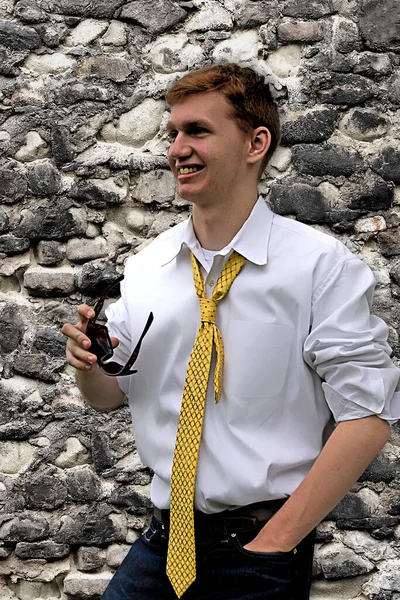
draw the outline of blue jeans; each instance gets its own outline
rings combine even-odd
[[[300,543],[295,552],[279,553],[262,553],[246,551],[243,546],[256,536],[257,531],[250,531],[243,535],[226,531],[205,540],[199,540],[196,532],[197,579],[184,594],[181,600],[308,600],[311,581],[312,561],[315,532],[313,532]],[[153,517],[149,530],[135,542],[114,576],[101,600],[176,600],[177,597],[166,575],[167,536],[161,523]]]

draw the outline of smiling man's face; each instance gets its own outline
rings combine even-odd
[[[234,193],[238,183],[245,174],[248,167],[246,159],[251,137],[241,130],[231,115],[231,107],[224,96],[216,91],[190,95],[181,102],[172,106],[168,129],[171,140],[168,156],[169,163],[178,185],[178,191],[181,197],[198,205],[202,205],[229,199]]]

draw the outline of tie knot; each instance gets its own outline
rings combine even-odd
[[[200,309],[201,321],[202,323],[206,322],[214,324],[215,323],[216,311],[217,304],[212,299],[200,298],[199,301],[200,305]]]

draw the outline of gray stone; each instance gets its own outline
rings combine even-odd
[[[285,145],[289,145],[301,143],[318,143],[326,140],[332,135],[335,128],[338,110],[330,108],[324,108],[310,111],[283,123],[281,127],[281,144]]]
[[[60,331],[51,327],[43,327],[38,329],[35,337],[34,346],[38,351],[42,351],[53,356],[65,358],[65,347],[66,339]]]
[[[398,5],[397,0],[385,0],[385,8],[383,11],[380,0],[361,0],[360,24],[359,24],[362,37],[364,42],[368,48],[380,51],[393,51],[398,52],[400,49],[400,24],[399,19],[393,17],[398,15]]]
[[[76,286],[78,290],[85,294],[92,296],[98,296],[112,283],[117,279],[120,274],[117,269],[115,264],[104,260],[99,260],[86,263],[78,274],[76,280]]]
[[[80,74],[90,77],[95,75],[102,79],[107,79],[119,83],[123,82],[132,74],[136,73],[135,64],[131,59],[130,61],[125,58],[102,55],[97,57],[91,57],[83,62],[80,68]]]
[[[7,234],[5,235],[0,235],[0,253],[4,253],[10,255],[10,256],[24,252],[30,247],[30,242],[28,238],[22,237],[17,237],[11,234]]]
[[[47,519],[40,515],[34,512],[25,511],[6,522],[0,527],[0,538],[5,542],[9,542],[13,543],[18,542],[34,542],[40,540],[42,540],[48,536],[50,528]]]
[[[357,64],[353,68],[354,73],[363,75],[367,77],[385,76],[391,73],[392,69],[391,61],[388,55],[369,52],[363,52],[357,56]]]
[[[35,559],[56,560],[64,558],[69,555],[70,549],[67,544],[60,544],[50,541],[44,541],[40,542],[18,542],[15,549],[15,555],[19,558],[26,560],[27,559]]]
[[[82,217],[81,213],[76,209],[71,207],[71,202],[61,200],[56,202],[50,202],[40,201],[30,208],[22,211],[22,217],[18,229],[19,234],[30,239],[40,239],[44,240],[59,239],[65,239],[82,235],[86,232],[86,224]]]
[[[5,212],[0,209],[0,233],[4,233],[8,231],[9,229],[9,218],[6,212]]]
[[[40,23],[34,26],[36,30],[40,36],[43,43],[50,48],[56,48],[63,42],[69,31],[69,30],[64,23],[50,22],[52,23]]]
[[[81,180],[75,184],[69,192],[69,196],[84,203],[87,207],[99,209],[105,208],[109,205],[115,205],[122,204],[124,200],[123,196],[115,191],[107,188],[99,182]]]
[[[99,102],[105,102],[110,100],[111,95],[109,90],[105,87],[91,84],[89,80],[85,82],[66,85],[64,85],[59,91],[58,97],[56,99],[57,104],[65,105],[69,105],[86,100],[89,100]],[[129,67],[129,74],[131,72]]]
[[[53,157],[56,165],[60,167],[73,160],[75,154],[71,144],[70,133],[67,127],[62,125],[56,125],[52,127],[51,138],[51,144]]]
[[[124,507],[128,512],[132,512],[135,514],[146,514],[151,510],[153,506],[149,496],[142,491],[141,486],[130,486],[124,485],[113,492],[110,498],[110,503],[119,506]]]
[[[17,18],[24,22],[31,23],[39,23],[44,22],[48,20],[48,16],[45,11],[40,8],[36,3],[29,0],[20,0],[15,6],[14,13]]]
[[[378,177],[374,177],[369,174],[356,184],[347,180],[341,189],[341,196],[349,208],[357,210],[366,210],[370,211],[383,210],[387,210],[392,206],[393,198],[393,187]]]
[[[378,237],[380,250],[383,256],[388,257],[396,256],[400,255],[400,229],[394,229],[384,232],[380,233]]]
[[[110,447],[110,442],[109,437],[107,433],[102,431],[93,431],[91,438],[91,443],[92,457],[95,469],[98,474],[101,474],[104,470],[108,469],[114,465],[114,461]]]
[[[27,184],[25,175],[15,167],[16,163],[9,162],[0,166],[0,202],[7,204],[15,203],[24,198],[27,192]]]
[[[56,542],[63,543],[86,545],[100,545],[109,544],[113,542],[124,542],[127,531],[120,518],[112,512],[112,508],[104,504],[94,504],[88,507],[77,508],[70,508],[65,515],[61,519],[61,525],[59,530],[54,537]]]
[[[373,97],[375,91],[374,86],[370,80],[360,75],[343,73],[334,73],[327,82],[322,83],[318,92],[319,98],[324,102],[337,105],[347,105],[351,106],[361,104],[365,101]]]
[[[50,11],[64,15],[70,15],[82,17],[105,18],[112,18],[115,12],[124,2],[124,0],[87,0],[83,3],[82,0],[51,0],[48,4]]]
[[[334,9],[333,2],[330,0],[287,0],[286,4],[283,9],[283,14],[289,16],[297,18],[302,18],[317,19],[333,13]]]
[[[94,259],[106,257],[108,254],[108,249],[106,240],[103,237],[99,236],[90,240],[82,238],[68,240],[66,253],[69,261],[77,263],[83,263]]]
[[[27,178],[29,189],[32,194],[40,196],[56,195],[60,189],[61,183],[61,178],[57,169],[48,161],[44,161],[42,162],[37,162],[29,166],[27,170]]]
[[[120,13],[120,19],[131,21],[143,27],[153,34],[159,34],[171,28],[185,19],[187,12],[176,3],[169,0],[153,0],[150,12],[148,3],[143,0],[137,0],[124,5]]]
[[[51,383],[57,383],[60,379],[60,375],[57,373],[66,365],[66,360],[59,360],[49,361],[49,357],[43,354],[39,354],[24,352],[19,352],[14,361],[13,366],[14,371],[24,376]]]
[[[372,141],[385,136],[388,130],[390,123],[389,119],[383,114],[370,109],[356,108],[350,111],[343,119],[340,125],[340,128],[345,134],[354,139],[362,141]]]
[[[340,18],[335,21],[333,29],[333,45],[338,52],[345,54],[360,49],[360,38],[358,29],[356,23],[349,19]]]
[[[243,2],[238,10],[234,14],[235,20],[238,26],[242,28],[253,28],[275,20],[278,15],[278,2],[275,0],[253,0],[250,2]]]
[[[325,578],[329,580],[342,579],[340,578],[353,577],[367,573],[374,569],[375,565],[349,548],[344,547],[338,543],[332,543],[323,547],[320,551],[318,557],[318,562]]]
[[[0,75],[4,75],[14,77],[18,76],[20,71],[19,66],[27,57],[29,54],[29,50],[21,51],[14,51],[10,49],[0,46]]]
[[[39,267],[30,267],[25,271],[24,278],[24,285],[29,291],[31,295],[43,297],[49,297],[69,295],[73,292],[75,284],[75,275],[73,271],[70,267],[53,268]]]
[[[277,31],[277,35],[280,42],[310,42],[319,41],[324,38],[324,28],[322,23],[311,21],[291,21],[278,24]]]
[[[271,186],[270,202],[273,211],[281,215],[295,215],[299,221],[310,223],[323,223],[325,220],[326,209],[323,195],[320,190],[309,185],[297,183],[281,184],[276,183]]]
[[[4,21],[0,21],[0,44],[13,50],[20,51],[28,50],[31,51],[40,47],[41,41],[39,36],[33,28],[26,26],[20,25],[14,22]]]
[[[118,568],[130,550],[130,546],[126,544],[120,545],[113,544],[107,548],[107,564],[112,568]]]
[[[389,97],[391,101],[395,104],[400,104],[400,69],[398,69],[389,80]]]
[[[388,146],[382,150],[372,164],[372,169],[381,175],[383,179],[394,182],[396,184],[400,184],[400,150],[395,147]]]
[[[64,259],[66,255],[66,251],[62,244],[56,241],[39,241],[37,249],[37,262],[41,265],[47,266],[56,264],[60,262]]]
[[[96,547],[79,547],[77,554],[77,566],[80,571],[93,571],[98,569],[102,567],[105,563],[105,559],[100,549]]]
[[[152,203],[154,202],[160,204],[171,202],[175,196],[175,181],[171,171],[161,170],[155,170],[140,175],[138,183],[132,195],[132,197],[145,204]]]
[[[112,576],[111,573],[95,573],[91,574],[75,573],[69,573],[64,580],[64,591],[71,600],[99,600],[103,594],[110,581]]]
[[[355,173],[366,169],[363,159],[358,152],[346,149],[340,146],[328,145],[302,144],[293,146],[292,150],[293,164],[301,173],[305,173],[316,176],[332,175],[337,177],[342,176],[349,176]]]
[[[79,466],[68,470],[67,475],[68,494],[74,501],[83,502],[90,502],[98,499],[101,488],[100,480],[99,479],[88,466]]]
[[[0,311],[0,353],[11,353],[18,347],[22,339],[25,329],[24,322],[21,315],[21,309],[13,304],[8,304]]]
[[[28,507],[34,509],[53,509],[61,506],[67,500],[67,486],[65,480],[61,478],[55,468],[49,467],[34,473],[31,472],[25,476],[23,484],[25,499]]]

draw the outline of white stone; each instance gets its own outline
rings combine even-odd
[[[140,534],[136,531],[133,529],[129,529],[126,538],[126,542],[130,544],[133,544],[140,536]]]
[[[58,467],[63,468],[69,468],[73,467],[77,465],[81,465],[89,462],[89,453],[87,449],[82,444],[79,439],[74,437],[69,437],[66,442],[66,450],[59,454],[59,455],[54,462]]]
[[[85,19],[78,24],[77,26],[65,40],[65,45],[67,46],[88,45],[98,37],[104,33],[108,27],[108,22],[94,19]]]
[[[301,45],[291,45],[283,46],[269,55],[267,59],[267,64],[277,76],[282,78],[293,77],[297,75],[299,70],[301,59]]]
[[[0,133],[0,142],[6,142],[10,140],[11,136],[7,131],[1,130]]]
[[[372,233],[381,231],[385,231],[387,228],[385,219],[381,216],[377,215],[377,216],[357,220],[355,224],[355,231],[358,233]]]
[[[25,140],[25,145],[21,146],[19,150],[15,154],[14,158],[22,162],[27,162],[35,160],[44,158],[50,155],[49,147],[47,143],[36,131],[31,131],[27,133]]]
[[[0,17],[3,18],[10,18],[13,12],[14,1],[12,0],[0,0]]]
[[[127,33],[125,25],[117,21],[112,21],[109,26],[106,32],[102,38],[102,40],[106,45],[123,46],[127,43]]]
[[[152,224],[149,230],[149,236],[156,236],[187,218],[187,215],[183,213],[175,214],[164,211],[159,211],[157,215]]]
[[[18,600],[58,600],[60,597],[60,591],[56,581],[47,583],[19,580],[16,584],[10,583],[10,587],[15,594]],[[3,600],[3,596],[0,597]]]
[[[228,29],[233,26],[233,22],[231,14],[221,6],[219,2],[206,1],[202,8],[192,16],[193,17],[186,22],[186,31],[190,32],[199,31],[206,31],[224,29]]]
[[[258,58],[258,48],[259,42],[257,32],[253,30],[248,31],[244,32],[233,33],[230,38],[217,44],[213,52],[213,56],[214,62],[220,63],[227,62],[244,63]]]
[[[42,436],[40,437],[31,439],[30,443],[33,445],[40,447],[46,447],[50,446],[51,442],[50,442],[49,438],[45,437],[46,436]]]
[[[363,586],[363,592],[368,594],[372,593],[380,592],[383,590],[388,590],[394,592],[400,592],[400,558],[387,561],[381,565],[378,566],[378,573],[374,574],[370,581]]]
[[[133,231],[140,234],[143,233],[143,230],[151,226],[154,220],[154,216],[147,210],[137,207],[133,207],[129,212],[126,219],[127,226]]]
[[[20,579],[30,580],[42,582],[50,582],[55,580],[58,575],[64,574],[70,571],[71,566],[69,558],[62,560],[49,563],[45,563],[45,561],[40,559],[37,560],[33,559],[25,561],[21,560],[14,556],[12,556],[0,562],[0,575],[11,575],[15,580]]]
[[[380,513],[381,503],[379,494],[365,487],[360,490],[357,495],[366,505],[369,509],[371,515]]]
[[[160,100],[155,100],[151,98],[147,98],[140,104],[126,113],[122,114],[114,124],[110,123],[105,125],[100,132],[103,140],[107,142],[118,142],[129,146],[140,147],[155,135],[159,129],[162,118],[165,108],[165,102]]]
[[[111,573],[77,573],[68,574],[64,580],[64,592],[72,596],[87,597],[91,597],[97,594],[101,596],[104,592],[112,576]]]
[[[148,45],[145,50],[149,50],[149,57],[155,70],[161,73],[173,73],[187,70],[202,62],[204,58],[204,53],[199,46],[188,43],[188,37],[184,32],[173,35],[170,34],[159,37],[156,42]]]
[[[396,205],[400,205],[400,186],[396,186],[394,190],[394,204]]]
[[[352,549],[357,553],[362,555],[375,562],[383,559],[389,548],[387,541],[379,541],[373,538],[367,533],[363,531],[348,531],[343,534],[342,539],[343,543],[348,547]]]
[[[69,267],[54,268],[36,267],[29,267],[24,275],[24,285],[33,290],[48,290],[46,291],[58,290],[63,293],[70,293],[73,291],[75,278],[73,269]]]
[[[93,223],[89,223],[85,232],[86,237],[93,239],[97,237],[99,235],[100,231],[98,225],[97,225]]]
[[[0,276],[4,276],[9,277],[13,275],[17,271],[22,268],[25,268],[29,266],[31,261],[30,254],[29,252],[23,254],[14,256],[8,257],[4,259],[0,259]]]
[[[174,177],[171,171],[161,170],[157,170],[146,173],[141,173],[138,183],[135,189],[132,193],[132,197],[145,204],[155,202],[159,203],[170,202],[175,198],[175,182]]]
[[[278,171],[283,172],[287,170],[291,162],[292,155],[290,149],[282,147],[278,147],[275,151],[270,161],[269,165],[277,169]]]
[[[111,544],[107,549],[106,559],[108,566],[114,568],[118,568],[129,551],[131,546],[124,544]]]
[[[56,52],[52,54],[43,54],[45,55],[30,54],[24,64],[24,67],[29,70],[42,74],[54,74],[61,73],[73,68],[76,64],[76,60],[62,53]]]
[[[68,259],[73,262],[84,262],[98,258],[102,258],[108,256],[108,249],[106,240],[103,237],[99,236],[93,239],[75,238],[68,240],[66,250],[66,254]]]
[[[8,474],[16,474],[26,469],[29,465],[35,450],[28,442],[19,442],[3,441],[0,445],[0,472]]]

